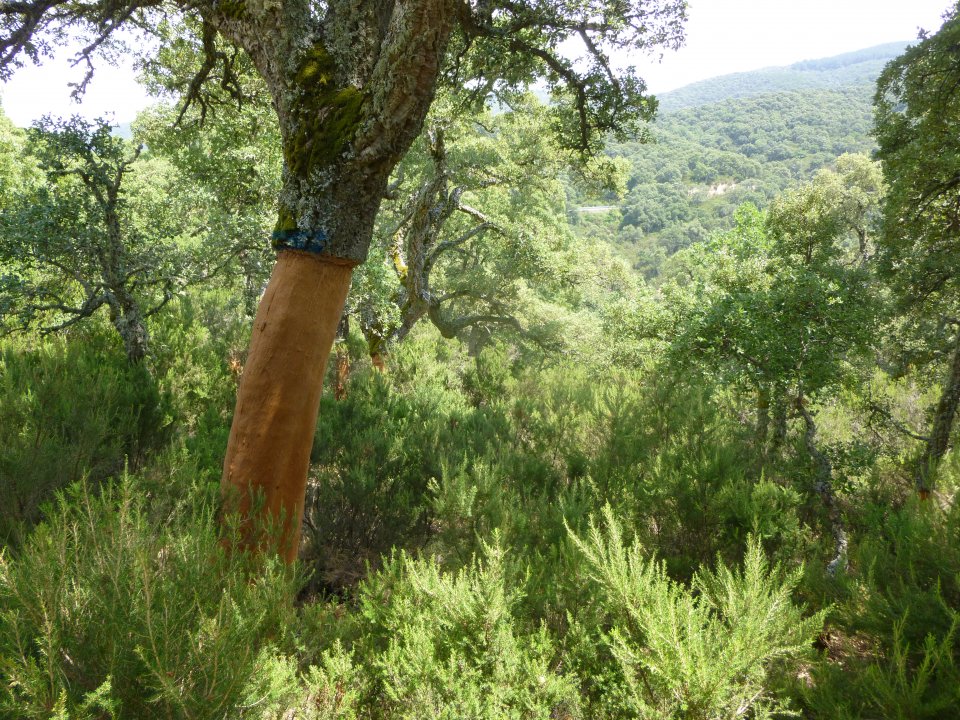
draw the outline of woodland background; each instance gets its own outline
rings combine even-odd
[[[126,129],[78,119],[47,119],[26,130],[0,119],[0,624],[0,716],[12,718],[683,718],[944,718],[960,715],[960,524],[958,459],[949,450],[959,390],[957,94],[923,95],[911,68],[955,85],[955,17],[934,37],[771,70],[718,78],[663,95],[646,143],[610,140],[602,157],[585,164],[551,140],[547,107],[535,94],[517,95],[511,105],[466,111],[451,98],[438,98],[423,134],[400,166],[378,219],[370,260],[356,272],[327,379],[312,456],[304,539],[297,567],[218,550],[219,477],[253,312],[273,260],[264,239],[274,224],[281,163],[274,119],[264,103],[203,113],[160,103]],[[160,94],[178,70],[196,61],[196,47],[174,43],[146,78]]]

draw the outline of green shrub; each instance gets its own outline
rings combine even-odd
[[[367,632],[361,643],[375,679],[371,697],[375,717],[395,719],[474,718],[488,720],[561,717],[577,717],[579,704],[575,680],[556,670],[553,642],[545,629],[525,632],[525,624],[515,616],[522,589],[509,582],[503,550],[495,536],[492,545],[485,546],[482,558],[456,573],[443,573],[434,562],[398,554],[362,587],[359,602]]]
[[[229,298],[222,298],[223,292],[193,290],[193,294],[172,303],[168,312],[158,315],[152,327],[153,335],[152,369],[165,396],[170,398],[167,409],[168,417],[177,437],[182,439],[196,465],[203,470],[221,471],[239,379],[249,335],[249,321],[238,315]]]
[[[463,377],[463,383],[464,389],[473,404],[477,406],[493,402],[505,396],[512,384],[511,363],[508,354],[508,349],[502,345],[498,344],[491,346],[485,347],[473,358],[474,362],[466,367]]]
[[[873,663],[866,669],[864,683],[869,706],[889,718],[903,719],[924,718],[938,718],[955,714],[960,702],[960,669],[956,664],[956,638],[960,614],[953,610],[953,620],[948,631],[939,637],[930,632],[919,647],[912,647],[904,639],[904,629],[907,624],[908,615],[893,626],[891,653],[885,663]]]
[[[226,362],[243,334],[207,300],[180,304],[157,329],[152,383],[139,384],[121,356],[95,350],[96,336],[27,351],[8,344],[0,355],[0,470],[30,480],[37,507],[63,482],[86,476],[90,481],[49,506],[45,520],[0,558],[0,718],[257,718],[273,720],[433,718],[757,718],[788,715],[799,699],[807,716],[829,718],[938,718],[959,714],[960,510],[954,501],[958,463],[945,459],[934,503],[904,502],[902,488],[875,465],[838,489],[851,540],[849,571],[833,578],[812,562],[798,588],[799,572],[768,568],[760,546],[787,568],[814,554],[824,527],[816,521],[803,459],[786,452],[765,462],[756,452],[752,417],[737,415],[740,399],[722,387],[635,370],[599,375],[566,362],[527,368],[496,345],[469,359],[456,345],[423,331],[389,357],[385,376],[358,365],[344,400],[323,399],[311,470],[304,563],[315,582],[306,590],[281,567],[223,555],[217,545],[218,480],[235,386]],[[831,612],[820,659],[807,656],[825,613],[805,617],[794,597]],[[103,479],[122,471],[125,457],[139,474],[98,494]],[[158,449],[168,424],[174,441]],[[602,527],[590,520],[605,507]]]
[[[92,487],[122,471],[125,465],[136,470],[151,451],[162,443],[163,404],[157,389],[145,368],[130,366],[121,352],[99,351],[91,343],[48,340],[31,350],[10,343],[0,346],[0,508],[0,545],[15,541],[19,525],[37,522],[42,504],[52,500],[55,492],[85,477]]]
[[[748,533],[762,539],[766,548],[789,560],[802,558],[810,538],[800,519],[801,495],[784,482],[767,481],[758,467],[750,431],[728,417],[708,386],[681,383],[672,377],[632,375],[599,387],[592,421],[599,451],[592,456],[588,472],[598,491],[591,510],[595,512],[608,503],[636,529],[643,545],[658,553],[674,577],[690,578],[697,568],[720,554],[727,563],[740,560]],[[586,526],[571,524],[576,531]]]
[[[850,514],[855,522],[848,574],[832,581],[819,577],[810,577],[809,586],[837,606],[828,631],[831,640],[827,655],[815,669],[813,686],[804,691],[805,701],[817,717],[939,718],[960,715],[960,670],[955,661],[960,649],[960,505],[912,499],[898,508],[884,498],[881,502],[866,500]],[[945,471],[941,476],[947,493],[956,488],[956,477]]]
[[[78,486],[62,499],[48,520],[36,528],[16,557],[0,556],[0,701],[0,716],[12,718],[47,718],[56,713],[73,718],[98,717],[92,707],[110,707],[117,718],[183,718],[244,717],[243,706],[257,699],[255,716],[292,692],[275,660],[279,647],[290,651],[295,583],[290,573],[270,560],[253,567],[243,555],[227,557],[217,545],[218,527],[212,512],[195,502],[185,514],[162,521],[146,513],[143,490],[130,480],[94,496],[86,486]]]
[[[585,538],[573,538],[587,561],[588,575],[598,591],[593,629],[583,620],[573,632],[574,649],[579,647],[580,671],[595,699],[611,717],[711,719],[767,716],[787,710],[786,701],[777,691],[782,682],[777,675],[796,666],[809,651],[824,619],[823,612],[804,618],[802,609],[791,602],[791,593],[799,582],[800,572],[783,573],[777,565],[770,569],[758,543],[750,540],[742,571],[733,571],[722,565],[715,571],[701,569],[694,576],[690,589],[670,579],[663,564],[645,558],[639,543],[626,544],[621,528],[608,507],[604,512],[605,529],[593,525]]]
[[[442,438],[446,438],[457,398],[407,395],[396,392],[377,374],[352,382],[347,397],[339,402],[325,396],[321,406],[305,512],[306,560],[317,573],[318,586],[334,589],[355,584],[365,573],[367,564],[377,565],[380,556],[395,546],[413,548],[421,546],[429,535],[427,487],[430,479],[440,473]]]
[[[307,559],[317,573],[316,589],[339,590],[357,581],[390,549],[427,550],[446,568],[459,568],[481,549],[479,541],[499,529],[506,544],[530,557],[530,585],[544,590],[531,592],[524,601],[536,615],[562,621],[563,605],[541,601],[569,572],[571,557],[565,523],[578,531],[586,528],[588,516],[609,502],[641,532],[644,545],[659,552],[675,576],[689,578],[698,566],[720,554],[729,562],[739,561],[749,532],[761,538],[768,549],[783,552],[790,560],[802,557],[811,538],[799,519],[801,496],[787,485],[761,480],[753,470],[752,444],[735,425],[723,417],[705,389],[692,388],[681,397],[670,397],[666,381],[634,372],[599,378],[568,364],[538,371],[499,372],[498,392],[477,394],[463,390],[450,369],[458,361],[431,355],[436,348],[417,337],[422,354],[404,351],[391,357],[389,374],[355,372],[345,400],[325,396],[320,413],[306,513]],[[480,356],[502,370],[502,355],[488,347]],[[581,591],[567,586],[562,601],[577,604]],[[468,374],[477,372],[472,360],[462,364]]]
[[[304,676],[296,676],[296,660],[278,656],[275,660],[286,682],[281,682],[279,687],[289,689],[284,703],[276,705],[276,709],[262,712],[262,717],[278,720],[353,720],[370,715],[361,715],[361,701],[370,684],[365,670],[358,666],[339,642],[320,654],[319,663],[311,665]],[[296,684],[290,684],[294,677],[298,677]],[[274,697],[283,697],[282,693],[275,693]]]

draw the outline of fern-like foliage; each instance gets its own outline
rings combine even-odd
[[[639,543],[625,541],[623,530],[609,506],[604,509],[602,526],[592,523],[585,537],[570,535],[588,563],[589,576],[597,588],[602,621],[600,633],[605,648],[615,660],[621,676],[608,685],[626,711],[638,718],[732,719],[790,713],[786,702],[772,694],[772,678],[804,657],[824,622],[824,611],[805,618],[803,609],[792,602],[791,595],[800,580],[800,570],[785,572],[777,565],[770,567],[758,543],[750,538],[742,569],[733,570],[721,564],[716,570],[700,570],[689,587],[670,579],[663,564],[647,557]]]

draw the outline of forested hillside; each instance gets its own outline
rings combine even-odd
[[[723,101],[773,93],[813,90],[840,90],[854,86],[873,86],[886,63],[903,52],[906,42],[886,44],[826,58],[807,60],[784,67],[776,67],[741,73],[736,73],[699,82],[663,94],[658,97],[661,111],[665,113]]]
[[[960,2],[939,29],[909,46],[890,46],[699,85],[665,98],[661,115],[632,71],[614,71],[611,54],[676,48],[693,7],[671,0],[528,1],[358,0],[324,3],[173,0],[160,7],[123,0],[0,3],[0,76],[72,34],[89,36],[75,59],[85,68],[130,25],[151,34],[137,58],[157,102],[121,133],[107,121],[49,117],[20,129],[0,113],[0,720],[908,720],[960,718],[960,212]],[[574,61],[557,51],[579,37],[590,58]]]
[[[875,144],[871,135],[874,85],[883,66],[905,47],[898,43],[786,67],[725,76],[666,93],[659,98],[661,111],[651,128],[652,144],[613,143],[610,152],[629,161],[627,192],[619,201],[607,195],[595,204],[617,205],[620,212],[598,217],[575,215],[594,234],[604,232],[649,279],[657,275],[664,260],[681,248],[706,239],[717,230],[731,227],[734,210],[745,201],[764,208],[780,191],[808,179],[843,153],[870,152]],[[577,196],[574,203],[588,204]]]

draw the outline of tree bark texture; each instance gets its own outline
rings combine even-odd
[[[796,402],[797,408],[805,423],[804,441],[807,451],[815,465],[814,489],[821,499],[825,508],[833,537],[835,554],[827,566],[828,573],[833,576],[841,567],[846,568],[847,560],[848,540],[845,528],[837,502],[833,484],[832,464],[827,456],[821,451],[816,442],[817,428],[814,418],[804,405],[804,400],[801,395]]]
[[[948,449],[960,398],[960,333],[958,333],[948,377],[935,410],[932,427],[927,444],[919,462],[916,477],[916,487],[921,498],[926,499],[931,491],[931,476]]]
[[[242,523],[240,545],[257,550],[274,543],[280,556],[289,563],[296,560],[309,462],[325,369],[348,290],[352,267],[366,259],[377,212],[391,171],[419,133],[433,98],[440,67],[453,26],[455,4],[450,0],[405,0],[385,3],[336,0],[317,26],[310,3],[264,4],[243,3],[240,14],[218,9],[211,17],[218,31],[248,52],[271,93],[282,136],[284,163],[278,218],[273,237],[279,259],[256,316],[249,354],[239,390],[221,483],[228,509],[238,513]],[[268,529],[279,534],[269,539],[263,532]]]
[[[100,270],[103,283],[107,290],[106,298],[112,323],[122,339],[128,360],[132,364],[138,364],[144,360],[149,350],[149,336],[145,313],[132,291],[136,283],[130,271],[128,254],[119,213],[122,183],[127,171],[140,155],[138,149],[131,158],[121,163],[113,176],[106,179],[102,188],[90,177],[84,177],[84,182],[97,199],[103,213],[106,227],[105,244],[98,256],[101,266]]]
[[[308,468],[321,394],[323,376],[350,283],[353,264],[321,257],[314,254],[286,250],[281,252],[256,316],[247,362],[243,372],[225,461],[222,484],[228,511],[238,513],[241,519],[241,547],[259,550],[275,543],[276,552],[288,563],[296,560]]]
[[[145,319],[137,301],[128,293],[124,292],[113,294],[109,301],[111,321],[123,341],[125,351],[128,361],[132,364],[138,364],[143,361],[149,350],[149,335]],[[117,294],[121,294],[121,299],[116,298]]]
[[[334,396],[337,401],[346,399],[351,366],[347,342],[349,334],[349,315],[344,311],[337,328],[335,342],[336,370]]]

